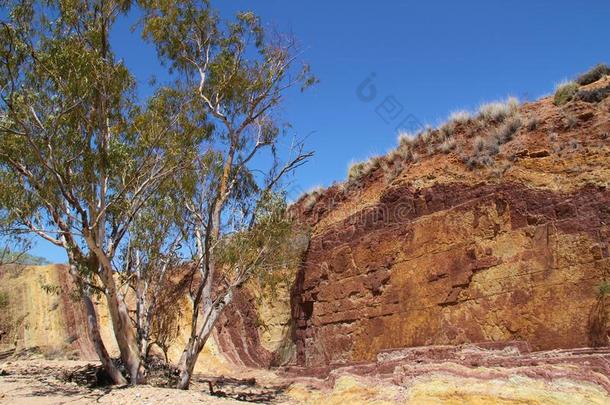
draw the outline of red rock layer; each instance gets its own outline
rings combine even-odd
[[[273,354],[263,348],[260,341],[259,334],[258,313],[252,296],[246,290],[242,289],[235,297],[233,302],[224,312],[219,320],[215,330],[215,337],[223,355],[234,364],[252,367],[269,367],[273,359]]]
[[[402,186],[386,189],[376,205],[336,223],[313,238],[293,295],[298,364],[311,366],[370,359],[381,350],[395,347],[460,343],[498,338],[526,340],[534,349],[585,347],[588,342],[588,313],[595,299],[595,286],[610,263],[608,256],[610,213],[610,191],[591,186],[570,194],[531,189],[515,182],[494,185],[445,184],[424,189]],[[585,239],[578,246],[580,257],[565,257],[571,247],[561,243],[563,237],[572,234]],[[470,287],[474,276],[497,268],[492,280],[482,281],[481,287]],[[481,288],[494,283],[499,287],[486,292]],[[566,320],[565,306],[575,308]],[[574,274],[573,280],[565,279],[571,270]],[[489,330],[498,328],[497,337]],[[509,238],[506,244],[497,241]]]
[[[532,352],[526,342],[511,341],[494,343],[484,342],[452,346],[431,346],[382,351],[374,361],[356,364],[315,367],[286,367],[280,370],[281,374],[290,377],[316,377],[324,380],[324,385],[331,387],[338,376],[345,375],[353,375],[373,377],[380,382],[385,380],[397,385],[408,386],[414,379],[428,375],[446,375],[470,378],[483,381],[490,380],[503,380],[519,376],[551,382],[562,379],[589,383],[610,393],[610,348],[560,350]]]

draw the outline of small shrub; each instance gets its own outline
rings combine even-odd
[[[565,104],[573,98],[577,91],[579,87],[577,83],[569,81],[571,82],[563,82],[557,85],[555,90],[554,99],[554,105],[559,106]]]
[[[610,86],[606,86],[606,87],[589,90],[581,89],[574,95],[574,99],[583,101],[589,103],[598,103],[602,101],[610,95]]]
[[[473,170],[480,167],[491,166],[493,163],[493,159],[491,156],[487,155],[479,155],[475,156],[472,156],[466,159],[466,166],[471,170]]]
[[[62,290],[60,286],[51,284],[47,284],[42,281],[42,279],[40,279],[40,286],[43,291],[50,295],[58,296],[61,294]]]
[[[565,116],[566,120],[566,124],[567,128],[572,129],[576,128],[577,127],[579,122],[577,118],[570,114],[568,114]]]
[[[522,125],[520,117],[513,117],[508,120],[500,127],[495,130],[492,134],[492,138],[496,139],[499,145],[509,142],[514,136],[521,126]]]
[[[467,167],[471,170],[473,170],[477,168],[478,167],[478,163],[475,157],[470,157],[466,159],[465,163]]]
[[[588,71],[582,74],[576,79],[576,83],[580,85],[587,85],[595,82],[599,80],[605,76],[610,74],[610,67],[605,64],[599,64],[594,67]]]
[[[4,292],[0,292],[0,309],[4,309],[8,307],[9,301],[8,294]]]
[[[446,139],[443,143],[439,145],[439,149],[441,152],[446,154],[450,152],[455,149],[456,145],[456,142],[454,138],[448,138],[450,139]]]
[[[603,280],[597,288],[597,292],[599,297],[604,297],[608,295],[610,295],[610,284],[607,280]]]
[[[515,114],[518,109],[519,104],[518,99],[511,97],[504,102],[494,102],[482,105],[479,109],[479,117],[488,121],[501,122],[505,119]]]
[[[533,116],[532,116],[526,121],[525,126],[529,131],[533,131],[537,129],[540,123],[537,117]]]

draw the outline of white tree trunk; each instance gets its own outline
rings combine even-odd
[[[107,289],[106,297],[115,337],[121,354],[121,358],[126,369],[130,376],[130,381],[131,385],[140,384],[144,382],[144,377],[141,373],[140,367],[141,363],[136,337],[130,321],[127,307],[123,299],[119,295],[116,290],[111,290]]]
[[[82,279],[75,265],[71,263],[70,268],[70,273],[76,285],[81,292],[87,319],[87,331],[102,365],[112,380],[114,384],[121,385],[127,384],[127,381],[112,361],[102,340],[99,328],[95,306],[84,286]]]
[[[111,378],[114,384],[121,385],[126,385],[127,381],[112,361],[106,349],[101,337],[99,329],[99,325],[97,321],[97,317],[94,305],[90,297],[84,296],[84,302],[87,315],[87,323],[89,335],[100,360],[105,370]]]
[[[209,316],[203,316],[203,323],[195,335],[192,335],[184,350],[178,365],[180,372],[180,377],[177,388],[185,390],[188,389],[197,360],[200,353],[212,332],[217,320],[224,309],[231,301],[233,297],[233,291],[229,290],[221,301],[216,305],[209,309]]]

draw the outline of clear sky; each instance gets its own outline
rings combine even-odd
[[[514,95],[523,100],[531,100],[552,92],[554,85],[565,78],[570,78],[599,62],[610,62],[610,4],[607,0],[573,1],[558,0],[536,1],[407,1],[321,0],[299,1],[273,0],[212,1],[225,17],[239,10],[251,10],[261,16],[265,24],[293,33],[303,47],[303,59],[310,63],[320,83],[305,93],[290,94],[283,110],[284,116],[301,136],[309,135],[307,145],[317,153],[312,161],[298,172],[293,193],[319,185],[326,186],[345,179],[348,163],[390,150],[396,144],[397,128],[403,120],[408,128],[413,122],[436,125],[456,109],[475,109],[480,103]],[[142,43],[138,33],[129,31],[136,17],[133,13],[121,21],[113,33],[114,49],[144,86],[150,76],[164,77],[153,48]],[[40,242],[30,253],[58,262],[65,261],[65,254]],[[359,85],[373,74],[376,95],[367,101],[368,92],[358,92]]]

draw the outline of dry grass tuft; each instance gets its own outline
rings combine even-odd
[[[486,145],[486,141],[483,137],[479,136],[477,136],[473,141],[473,149],[475,153],[479,153],[483,151],[484,150]]]
[[[454,138],[448,138],[450,139],[446,139],[443,143],[439,145],[439,151],[440,151],[445,154],[449,153],[456,148],[456,142]]]
[[[415,134],[407,132],[400,132],[398,136],[398,141],[399,147],[400,147],[404,145],[411,145],[415,142],[417,138],[417,134]]]
[[[313,208],[322,194],[324,189],[320,186],[315,186],[304,194],[299,200],[303,200],[302,205],[305,211],[309,211]]]
[[[420,144],[425,144],[429,143],[432,139],[434,134],[434,130],[429,127],[427,128],[421,132],[417,138]]]
[[[554,97],[554,105],[559,106],[565,104],[571,100],[574,96],[578,90],[579,86],[578,84],[572,81],[566,81],[559,83],[556,87]]]
[[[501,126],[494,131],[492,131],[492,138],[495,138],[500,145],[508,142],[513,139],[514,136],[521,126],[522,124],[520,117],[514,116],[509,119]]]
[[[529,117],[525,124],[525,127],[530,131],[536,130],[538,127],[540,123],[539,119],[535,116],[530,116],[532,117]]]
[[[396,163],[403,159],[403,155],[401,152],[400,148],[397,148],[392,150],[387,153],[386,158],[388,162],[394,162]]]
[[[455,130],[456,125],[454,121],[449,121],[443,125],[439,128],[439,136],[438,140],[440,141],[444,141],[448,139],[449,138],[453,137]]]
[[[357,162],[352,164],[351,164],[348,169],[348,179],[350,182],[359,180],[363,175],[365,172],[366,162]]]
[[[472,119],[471,115],[468,111],[463,110],[452,112],[449,118],[449,121],[454,123],[463,124],[468,122]]]
[[[490,166],[494,163],[494,158],[500,151],[501,145],[512,140],[522,125],[521,118],[517,115],[510,117],[500,126],[492,130],[488,137],[477,136],[473,141],[472,148],[472,153],[469,155],[462,156],[464,163],[472,170],[479,167]]]
[[[571,114],[566,114],[565,117],[565,124],[568,129],[573,129],[577,127],[579,123],[578,119],[573,115]]]
[[[478,114],[478,117],[486,121],[495,122],[501,122],[507,118],[513,115],[517,112],[519,106],[519,102],[517,98],[513,97],[509,97],[506,101],[500,102],[493,102],[480,106]]]
[[[356,182],[365,177],[375,170],[379,168],[384,162],[384,157],[380,156],[376,156],[364,161],[351,164],[348,170],[348,180],[351,182]]]

